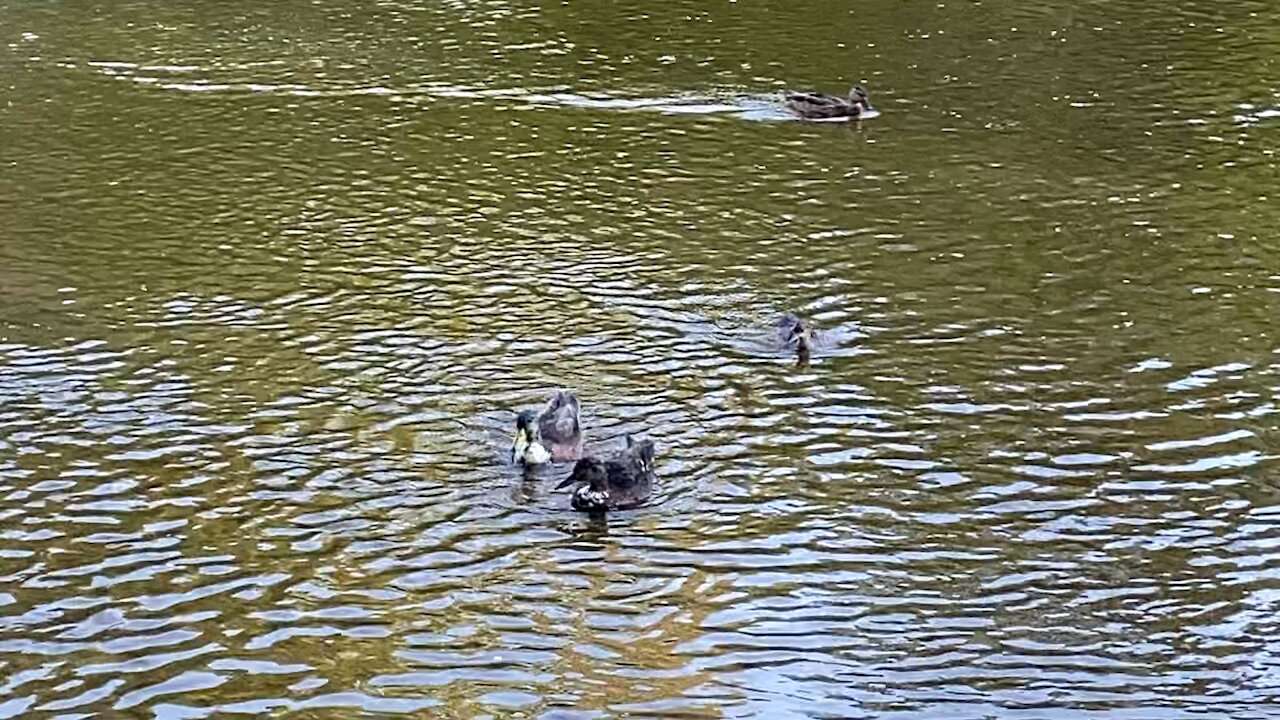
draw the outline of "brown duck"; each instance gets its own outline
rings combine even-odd
[[[573,494],[571,503],[575,510],[595,513],[633,508],[643,504],[652,492],[655,476],[653,468],[654,444],[652,440],[646,439],[636,442],[628,435],[626,448],[615,456],[606,460],[590,457],[578,460],[571,473],[558,487],[563,488],[574,484],[578,485]]]
[[[867,90],[860,86],[853,86],[847,100],[834,96],[812,92],[802,92],[787,94],[786,99],[787,107],[802,118],[811,119],[827,119],[844,117],[855,118],[873,110],[868,98]]]

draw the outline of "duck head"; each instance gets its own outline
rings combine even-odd
[[[803,325],[795,337],[795,341],[797,354],[803,362],[807,362],[810,357],[813,339],[813,329]]]
[[[811,358],[810,340],[811,336],[811,332],[804,334],[802,341],[797,342],[797,356],[796,367],[802,369],[808,368]]]
[[[782,343],[787,346],[795,348],[801,362],[806,364],[811,354],[813,339],[813,329],[796,315],[788,313],[778,322]]]
[[[604,492],[607,488],[607,472],[604,462],[597,458],[590,457],[577,460],[569,476],[564,479],[556,488],[560,489],[574,485],[578,485],[585,488]]]
[[[512,448],[512,461],[517,464],[536,465],[545,463],[550,459],[550,454],[542,444],[537,430],[536,415],[532,410],[524,410],[517,415],[515,436]]]
[[[558,485],[557,490],[574,484],[578,485],[571,500],[572,505],[576,510],[592,512],[604,512],[608,507],[609,497],[607,485],[607,472],[604,462],[596,458],[584,458],[577,461],[570,475]]]
[[[850,105],[857,108],[861,112],[873,111],[873,108],[869,101],[867,92],[865,88],[861,86],[855,86],[851,88],[848,100]]]

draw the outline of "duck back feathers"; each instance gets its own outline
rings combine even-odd
[[[538,419],[540,437],[555,462],[577,458],[581,451],[582,441],[579,400],[574,394],[563,391],[557,391],[551,397]]]
[[[862,113],[872,110],[867,93],[861,86],[855,86],[850,92],[848,100],[816,92],[801,92],[791,93],[786,96],[786,106],[800,117],[811,119],[825,119],[845,117],[858,118]]]
[[[653,463],[655,448],[653,441],[648,439],[634,441],[628,436],[627,448],[610,459],[585,458],[577,462],[571,474],[560,486],[578,484],[571,501],[573,508],[587,512],[597,512],[634,508],[644,503],[652,492],[654,481]]]

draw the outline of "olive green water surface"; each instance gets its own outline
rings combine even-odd
[[[906,2],[902,0],[245,2],[0,2],[0,717],[291,717],[1266,718],[1280,700],[1280,337],[1280,9],[1268,2]],[[536,405],[560,385],[581,394],[590,449],[607,453],[633,432],[658,441],[660,489],[650,506],[595,522],[570,512],[559,468],[526,480],[501,458],[515,408]],[[789,86],[839,93],[864,80],[881,116],[858,124],[789,122],[777,94]],[[770,345],[769,324],[788,309],[817,320],[831,341],[803,368]]]

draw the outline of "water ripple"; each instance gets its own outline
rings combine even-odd
[[[1118,4],[902,7],[877,1],[851,8],[613,4],[422,3],[184,8],[138,0],[87,15],[57,5],[8,7],[0,51],[9,103],[0,103],[0,205],[0,692],[0,717],[146,714],[183,719],[242,714],[600,717],[1265,717],[1280,698],[1275,416],[1280,395],[1272,207],[1275,90],[1259,80],[1271,15],[1260,1],[1172,8]],[[606,453],[640,432],[658,441],[660,486],[649,506],[595,520],[571,511],[559,466],[525,476],[505,461],[514,412],[567,385],[582,396],[588,449]],[[735,122],[782,119],[780,91],[800,85],[836,93],[865,80],[884,115],[866,124]],[[823,330],[807,365],[774,343],[771,324],[784,311],[801,312]]]

